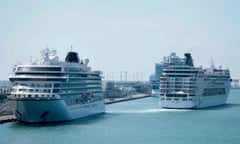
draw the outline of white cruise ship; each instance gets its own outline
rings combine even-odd
[[[183,64],[172,65],[165,68],[161,74],[160,83],[160,101],[162,108],[203,108],[213,106],[222,105],[226,102],[230,89],[230,84],[231,80],[230,77],[230,73],[228,69],[222,69],[220,66],[218,69],[213,66],[213,64],[211,68],[204,69],[201,67],[194,67],[192,58],[190,53],[186,53],[184,58],[181,60],[186,62]]]
[[[105,107],[103,97],[102,88],[101,71],[93,71],[87,65],[89,61],[88,59],[79,60],[77,52],[69,52],[64,61],[60,61],[55,50],[50,50],[47,48],[42,51],[42,58],[35,62],[25,63],[19,64],[14,67],[13,72],[9,77],[9,78],[13,85],[11,96],[9,96],[9,100],[14,103],[13,111],[17,119],[21,122],[33,123],[50,122],[68,121],[88,116],[105,112]]]

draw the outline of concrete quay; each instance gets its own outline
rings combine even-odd
[[[16,121],[16,117],[13,115],[2,115],[4,116],[0,116],[0,124],[3,123],[7,122],[11,122]]]
[[[142,98],[149,97],[152,95],[150,94],[135,94],[137,95],[127,96],[129,97],[117,98],[105,98],[104,100],[106,105],[107,104],[113,104],[114,103],[126,101],[138,99]]]

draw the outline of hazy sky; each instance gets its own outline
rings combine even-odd
[[[240,78],[240,7],[240,1],[236,0],[118,0],[47,0],[35,1],[17,0],[0,0],[0,69],[0,80],[6,80],[12,69],[13,65],[20,61],[29,61],[31,56],[33,60],[40,58],[40,50],[47,46],[52,49],[56,49],[60,58],[64,59],[66,54],[70,49],[70,45],[73,45],[73,50],[79,52],[80,57],[88,57],[90,61],[89,65],[95,70],[101,70],[108,79],[112,79],[113,72],[115,80],[120,79],[120,71],[128,71],[128,80],[136,79],[136,73],[143,73],[143,80],[148,80],[149,75],[154,72],[154,64],[161,61],[163,57],[173,52],[182,57],[185,52],[191,52],[194,59],[195,65],[203,65],[203,67],[208,67],[212,58],[217,66],[221,65],[230,69],[232,77]]]

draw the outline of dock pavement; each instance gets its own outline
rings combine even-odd
[[[148,94],[135,94],[137,95],[133,95],[121,98],[105,98],[104,100],[106,105],[107,104],[113,104],[114,103],[126,101],[138,99],[152,96]]]
[[[3,123],[9,122],[16,121],[16,117],[13,115],[2,115],[4,116],[0,116],[0,124]]]

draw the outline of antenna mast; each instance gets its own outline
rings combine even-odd
[[[211,57],[211,68],[214,69],[215,68],[214,61]]]

